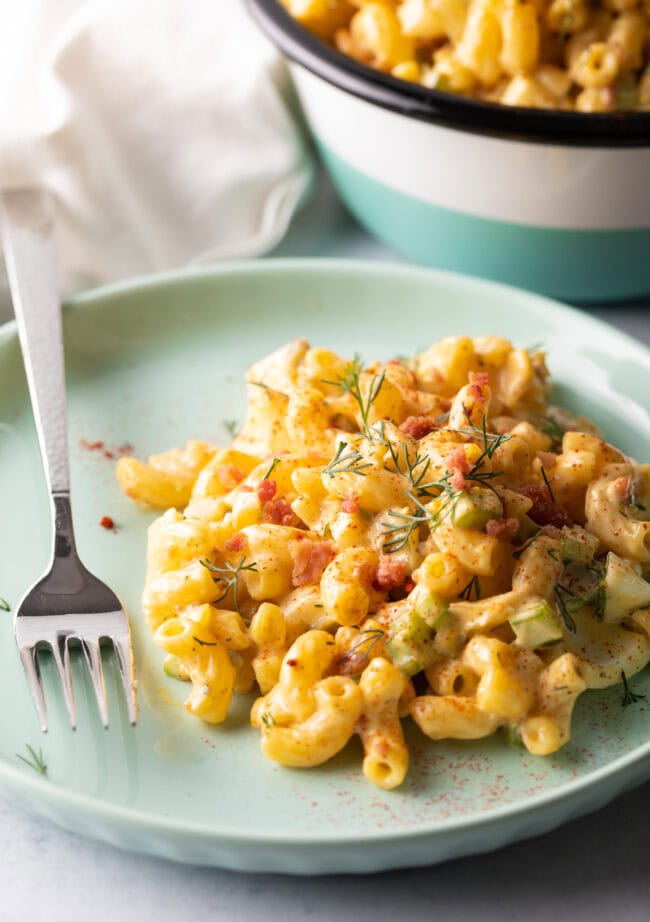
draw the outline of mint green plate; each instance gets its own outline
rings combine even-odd
[[[414,351],[447,334],[503,334],[521,345],[544,343],[557,384],[556,399],[594,418],[614,442],[636,457],[650,459],[650,421],[642,403],[650,392],[650,357],[644,347],[577,311],[516,290],[427,270],[341,262],[275,261],[165,276],[107,288],[77,299],[64,314],[69,400],[74,513],[83,560],[121,595],[132,617],[142,713],[136,730],[129,727],[108,660],[111,730],[101,730],[88,680],[80,667],[75,675],[81,725],[75,734],[68,729],[50,668],[44,669],[52,728],[41,738],[13,641],[11,614],[0,614],[0,782],[9,796],[65,827],[128,848],[178,860],[243,870],[299,873],[362,872],[437,862],[454,856],[483,851],[548,830],[570,818],[602,806],[624,790],[650,777],[650,684],[647,673],[634,679],[633,688],[649,697],[623,710],[620,687],[579,699],[571,744],[547,760],[508,747],[499,735],[484,742],[434,744],[408,726],[413,762],[404,787],[390,794],[370,787],[361,773],[361,749],[356,741],[327,766],[309,771],[284,769],[261,757],[257,733],[247,726],[249,700],[239,700],[225,725],[215,730],[189,717],[179,705],[187,688],[162,675],[161,656],[141,622],[138,602],[143,578],[146,529],[154,515],[139,510],[121,495],[114,478],[112,452],[130,442],[141,457],[195,438],[226,444],[228,419],[241,420],[245,408],[243,371],[254,360],[296,336],[370,359]],[[15,329],[10,323],[0,333],[0,594],[14,604],[45,566],[49,547],[48,506]],[[16,758],[29,744],[42,749],[49,770],[43,778]],[[104,514],[115,518],[116,534],[98,524]],[[104,450],[81,444],[103,442]]]

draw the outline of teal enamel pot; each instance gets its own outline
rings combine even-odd
[[[574,301],[591,302],[641,298],[650,294],[650,112],[584,113],[520,108],[490,104],[432,90],[377,72],[331,49],[290,17],[278,0],[248,0],[249,7],[263,29],[289,59],[293,79],[318,150],[341,196],[353,215],[375,236],[401,254],[421,264],[470,273]]]

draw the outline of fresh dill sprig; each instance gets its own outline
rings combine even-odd
[[[550,417],[541,415],[534,418],[534,425],[544,434],[551,438],[553,444],[561,445],[565,431],[559,424]]]
[[[11,607],[7,601],[7,600],[0,596],[0,610],[7,612],[11,611]]]
[[[219,644],[215,641],[216,642],[207,642],[203,640],[202,640],[195,635],[193,635],[193,639],[195,642],[201,646],[215,646]]]
[[[621,702],[623,707],[625,707],[635,703],[645,698],[647,696],[634,693],[630,688],[628,680],[624,671],[621,671],[621,678],[624,688],[624,694]]]
[[[370,653],[374,647],[385,634],[384,630],[377,628],[370,628],[359,631],[357,642],[339,658],[339,664],[354,658],[355,662],[361,663],[366,661]]]
[[[472,599],[472,593],[474,593],[474,597],[476,601],[482,600],[482,592],[478,575],[475,574],[465,587],[457,596],[458,600],[471,601]]]
[[[554,593],[558,610],[566,628],[572,633],[576,633],[577,627],[574,619],[567,606],[567,595],[571,600],[576,599],[566,587],[558,583],[555,587]]]
[[[244,555],[235,567],[227,561],[223,568],[215,565],[207,558],[199,562],[213,574],[213,579],[215,583],[222,583],[225,588],[220,596],[214,600],[217,603],[224,600],[232,588],[234,609],[238,613],[240,613],[238,594],[238,577],[241,572],[246,571],[257,572],[257,563],[253,562],[246,564],[247,559]]]
[[[266,711],[262,713],[260,719],[262,724],[268,729],[275,726],[275,720],[273,716],[270,712]]]
[[[372,441],[372,434],[370,429],[369,418],[370,411],[380,391],[385,379],[385,371],[378,375],[373,375],[370,379],[367,394],[364,398],[361,387],[360,376],[363,371],[363,365],[359,357],[356,353],[353,360],[347,365],[343,374],[334,380],[322,380],[322,382],[339,388],[344,392],[350,394],[358,405],[362,421],[362,433]]]
[[[416,451],[412,461],[407,443],[402,443],[402,450],[403,460],[393,444],[385,435],[384,421],[379,425],[372,428],[372,439],[381,443],[387,448],[396,473],[406,477],[413,491],[422,492],[422,483],[429,469],[431,462],[429,457]]]
[[[575,613],[579,611],[586,605],[593,605],[593,615],[599,620],[603,620],[606,602],[606,590],[604,580],[602,576],[602,567],[593,566],[588,568],[597,574],[598,580],[582,595],[576,595],[567,587],[562,584],[557,584],[556,591],[556,598],[558,587],[562,596],[564,607],[570,618]]]
[[[548,492],[551,502],[555,503],[555,498],[549,481],[545,470],[542,465],[541,471],[542,477]]]
[[[448,473],[439,480],[422,483],[419,479],[416,493],[423,497],[438,497],[441,501],[436,511],[432,512],[425,508],[414,491],[408,492],[407,496],[417,507],[414,514],[399,512],[390,509],[388,516],[396,520],[394,525],[384,521],[382,536],[390,536],[390,540],[382,545],[385,553],[394,553],[407,545],[413,533],[420,525],[427,524],[431,530],[435,529],[447,515],[452,514],[465,489],[455,489],[451,484],[451,473]],[[465,483],[473,484],[490,490],[498,496],[490,481],[502,475],[500,471],[485,471],[481,469],[486,459],[490,459],[496,448],[496,444],[501,437],[490,441],[486,436],[486,444],[470,471],[463,477]]]
[[[47,765],[40,747],[38,752],[30,745],[26,743],[26,748],[28,752],[28,756],[24,756],[16,753],[16,757],[27,765],[39,774],[44,776],[47,772]]]
[[[275,457],[272,462],[262,479],[265,480],[269,479],[271,474],[275,468],[280,462],[281,459],[279,457]]]
[[[418,530],[422,524],[431,524],[434,520],[432,513],[423,506],[414,494],[408,492],[407,497],[417,506],[414,514],[400,512],[393,510],[388,510],[388,516],[395,520],[394,524],[387,522],[382,523],[383,528],[382,537],[391,538],[383,543],[383,552],[390,554],[397,552],[407,546],[414,531]]]
[[[499,447],[511,439],[512,435],[508,433],[493,433],[488,431],[486,417],[483,413],[480,427],[473,425],[469,412],[463,403],[463,411],[469,426],[454,430],[451,430],[472,438],[478,438],[482,441],[484,456],[491,460],[494,454]]]
[[[222,421],[223,428],[227,431],[231,438],[234,438],[237,433],[239,426],[238,422],[233,419],[226,419]]]
[[[364,461],[363,457],[357,449],[351,449],[344,454],[345,449],[350,447],[344,442],[339,442],[335,456],[322,472],[332,478],[336,474],[348,472],[356,474],[360,476],[366,476],[365,469],[372,466],[370,462]]]

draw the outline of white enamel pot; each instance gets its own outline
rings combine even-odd
[[[278,0],[247,0],[256,20],[290,60],[291,71],[312,135],[337,188],[350,210],[370,232],[399,252],[424,265],[455,270],[502,281],[569,300],[591,302],[641,298],[650,294],[650,111],[596,114],[516,108],[489,104],[431,90],[370,69],[326,46],[290,17]]]

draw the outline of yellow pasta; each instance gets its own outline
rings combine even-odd
[[[548,374],[542,352],[517,348],[501,337],[448,337],[413,358],[364,365],[298,339],[256,363],[248,372],[249,402],[245,424],[231,446],[218,449],[197,441],[148,460],[121,459],[116,475],[126,492],[142,504],[169,506],[150,526],[142,609],[163,654],[166,675],[192,684],[184,707],[207,723],[224,723],[234,694],[257,694],[250,715],[265,757],[288,767],[309,768],[335,757],[356,733],[364,748],[362,771],[372,784],[390,791],[404,781],[410,760],[401,721],[411,718],[429,739],[479,739],[502,729],[535,756],[547,756],[570,741],[574,703],[583,690],[608,687],[641,671],[650,659],[650,466],[634,462],[601,438],[592,424],[548,403]],[[501,68],[516,70],[517,44],[531,27],[533,8],[509,9],[496,0],[479,0],[466,14],[480,32],[489,16],[500,24]],[[448,29],[444,3],[411,0],[398,18],[415,33]],[[366,16],[365,49],[397,14],[390,4],[376,2]],[[633,27],[634,11],[620,11],[620,26],[591,23],[598,34],[620,36]],[[594,37],[574,54],[594,53]],[[317,15],[318,5],[304,2],[304,15]],[[557,75],[549,74],[549,85],[563,92]]]
[[[282,0],[292,14],[309,29],[355,59],[404,80],[419,83],[427,87],[512,106],[571,109],[582,112],[648,109],[650,50],[650,6],[631,0],[494,0],[331,0]]]

